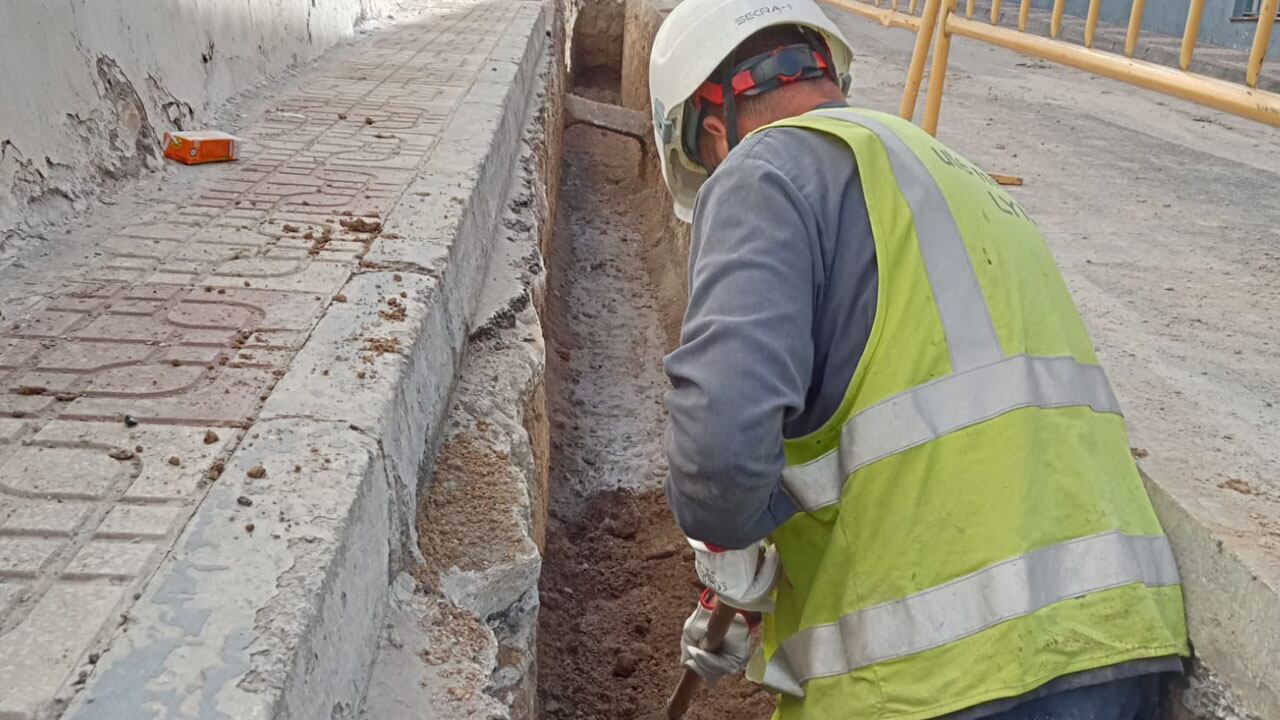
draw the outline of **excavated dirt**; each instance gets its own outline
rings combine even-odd
[[[636,177],[640,151],[635,141],[595,129],[572,127],[566,133],[558,224],[550,259],[546,322],[549,338],[547,390],[552,423],[550,513],[541,589],[542,606],[538,633],[539,700],[542,720],[628,720],[661,711],[680,674],[678,663],[680,629],[699,592],[691,552],[673,521],[660,488],[667,469],[660,443],[665,420],[661,358],[669,338],[670,309],[680,304],[667,283],[657,282],[649,275],[654,253],[665,249],[658,231],[662,193]],[[702,692],[687,717],[693,720],[764,720],[771,711],[771,697],[737,677]]]
[[[453,566],[465,571],[480,571],[497,562],[512,561],[511,557],[495,557],[492,552],[478,553],[475,548],[508,549],[520,546],[519,531],[511,525],[510,514],[500,510],[519,506],[519,484],[513,480],[510,458],[504,453],[497,452],[473,435],[460,433],[446,440],[438,453],[434,479],[418,512],[418,527],[431,529],[420,533],[420,547],[428,570],[434,578]],[[496,509],[489,513],[457,513],[457,507]]]

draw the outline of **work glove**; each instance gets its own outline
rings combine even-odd
[[[719,649],[714,653],[700,647],[706,635],[716,598],[715,593],[708,589],[702,592],[696,609],[685,622],[682,637],[681,660],[683,667],[698,673],[710,686],[723,677],[743,672],[760,648],[758,614],[741,611],[737,613]]]
[[[729,550],[690,539],[689,543],[695,551],[696,571],[702,583],[717,594],[722,602],[739,609],[757,612],[770,612],[774,611],[773,592],[780,570],[780,561],[776,548],[760,541],[740,550]]]

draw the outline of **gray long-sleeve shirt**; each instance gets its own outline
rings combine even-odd
[[[671,418],[666,440],[670,471],[667,494],[679,524],[690,537],[726,547],[742,547],[763,538],[797,511],[782,487],[783,438],[808,434],[829,419],[841,402],[866,343],[875,314],[878,282],[873,239],[855,159],[845,144],[821,132],[776,127],[745,138],[704,185],[695,204],[690,264],[690,296],[679,348],[665,359],[672,388],[666,395]]]

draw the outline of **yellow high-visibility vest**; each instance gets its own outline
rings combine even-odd
[[[924,719],[1028,692],[1055,678],[1134,660],[1189,654],[1182,597],[1175,560],[1132,459],[1121,411],[1046,243],[1023,209],[987,175],[913,125],[891,115],[850,109],[819,110],[774,124],[828,133],[844,142],[855,155],[876,244],[879,292],[874,324],[841,406],[819,430],[786,442],[785,487],[803,510],[773,533],[785,572],[776,592],[777,610],[765,622],[766,685],[783,691],[776,716],[783,720]]]

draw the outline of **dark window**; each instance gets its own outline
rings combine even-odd
[[[1232,20],[1257,20],[1263,4],[1263,0],[1236,0],[1235,13]],[[1280,17],[1280,12],[1278,12],[1276,17]]]

